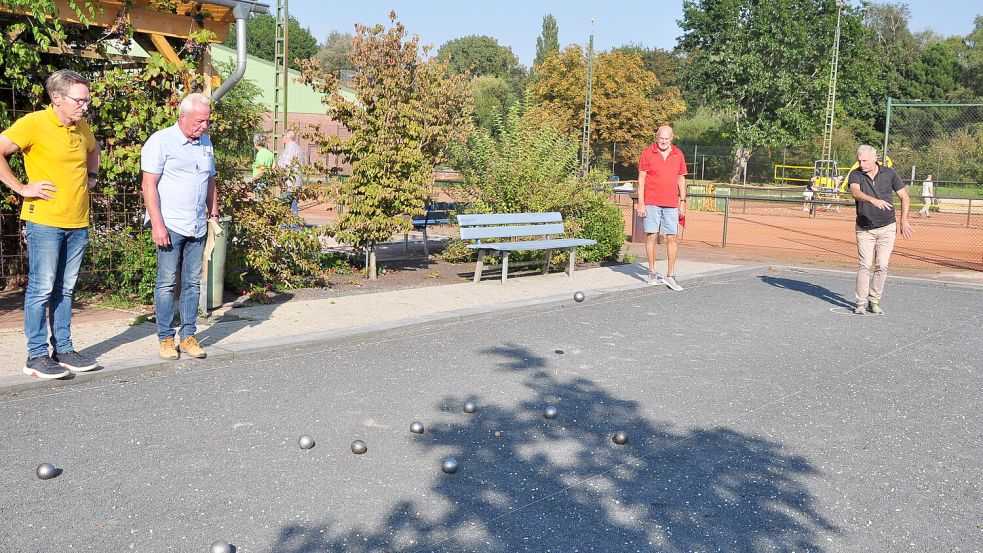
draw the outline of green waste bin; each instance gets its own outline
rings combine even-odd
[[[219,223],[222,229],[222,233],[215,237],[214,247],[211,253],[206,274],[205,309],[210,310],[220,307],[223,303],[224,287],[224,274],[227,246],[227,242],[229,238],[231,217],[226,216],[219,219]]]

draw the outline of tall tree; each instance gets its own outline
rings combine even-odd
[[[965,86],[971,90],[977,97],[983,97],[983,15],[977,15],[974,21],[974,28],[964,39],[965,48],[962,54],[964,69],[964,80]]]
[[[687,52],[686,79],[687,85],[696,88],[711,106],[727,112],[732,119],[729,130],[734,138],[732,181],[736,181],[754,150],[761,147],[798,144],[817,133],[824,103],[829,61],[837,8],[834,0],[775,0],[768,2],[753,0],[684,0],[681,27],[684,32],[678,47]]]
[[[637,156],[645,146],[652,143],[659,125],[669,123],[686,109],[678,90],[673,88],[660,91],[660,83],[656,75],[644,68],[641,58],[637,53],[615,52],[598,54],[593,71],[592,112],[592,144],[595,152],[606,156],[613,144],[617,144],[618,160],[625,161]],[[579,46],[568,46],[560,55],[548,57],[537,70],[537,78],[528,86],[533,117],[553,125],[567,136],[580,138],[584,117],[586,70],[586,56]]]
[[[354,66],[351,60],[353,34],[349,33],[344,33],[337,31],[331,31],[328,36],[325,42],[319,49],[316,56],[321,65],[321,69],[327,73],[337,75],[340,70],[353,70]]]
[[[520,69],[518,59],[509,47],[500,45],[496,39],[486,36],[472,35],[451,40],[442,45],[438,50],[437,59],[446,63],[450,72],[455,74],[464,72],[468,72],[475,76],[489,75],[504,78],[514,77]]]
[[[247,21],[246,41],[247,45],[247,53],[269,61],[274,61],[276,25],[275,18],[268,14],[252,14]],[[288,55],[290,59],[289,66],[294,69],[300,69],[297,59],[307,59],[316,55],[318,51],[318,41],[306,27],[302,27],[296,18],[291,15],[288,19]],[[231,48],[236,48],[236,30],[234,25],[231,31],[222,44]]]
[[[463,136],[468,128],[471,109],[470,79],[465,75],[448,76],[446,63],[427,58],[420,50],[417,36],[408,39],[405,28],[391,11],[389,28],[357,26],[353,44],[352,60],[357,72],[353,81],[357,102],[346,101],[340,94],[336,77],[319,71],[316,60],[305,64],[304,79],[329,95],[329,113],[346,126],[352,135],[343,140],[336,136],[319,137],[318,142],[322,152],[342,155],[352,166],[351,176],[340,185],[340,201],[346,207],[335,228],[342,240],[369,252],[368,278],[375,279],[375,245],[411,227],[405,214],[421,213],[432,191],[434,166],[443,160],[450,139]]]
[[[496,132],[496,122],[504,116],[511,105],[520,99],[511,85],[503,78],[492,76],[481,76],[474,79],[473,85],[474,107],[474,120],[476,127],[492,132]]]
[[[541,35],[536,39],[536,56],[534,62],[534,66],[540,65],[550,53],[559,52],[560,46],[558,36],[558,26],[555,17],[550,14],[546,14],[543,19]]]

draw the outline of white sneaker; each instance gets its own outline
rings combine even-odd
[[[649,272],[646,278],[646,284],[663,284],[664,280],[660,273],[653,273]]]
[[[676,280],[674,275],[670,275],[661,280],[667,287],[675,291],[682,291],[683,287],[678,284]]]

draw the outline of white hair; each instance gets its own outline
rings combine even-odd
[[[210,98],[200,93],[192,93],[183,98],[179,105],[178,112],[180,116],[193,109],[193,104],[198,103],[206,107],[210,107],[211,102]]]
[[[296,138],[296,134],[294,130],[290,129],[291,130],[286,130],[284,133],[284,138],[294,139]]]
[[[858,147],[857,151],[857,155],[864,153],[868,153],[876,157],[877,153],[875,148],[870,145],[865,144]]]

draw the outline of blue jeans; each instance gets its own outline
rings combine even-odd
[[[71,314],[73,293],[88,240],[88,228],[67,229],[26,222],[25,227],[28,248],[29,276],[24,302],[24,325],[29,358],[49,354],[48,343],[48,329],[50,324],[52,341],[57,354],[75,350],[71,338]]]
[[[179,340],[195,335],[200,289],[200,281],[203,264],[204,247],[207,235],[197,238],[183,236],[168,229],[170,244],[167,248],[157,246],[157,275],[154,296],[158,339],[175,338],[175,331],[173,326],[174,314],[174,291],[179,269],[181,276],[181,284],[179,305],[180,327],[178,334]]]

